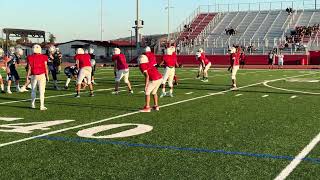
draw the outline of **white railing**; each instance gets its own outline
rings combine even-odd
[[[184,26],[187,25],[189,25],[200,13],[200,5],[198,8],[193,11],[189,17],[178,26],[174,34],[175,34],[174,39],[176,41],[184,31],[185,30]]]
[[[276,23],[278,19],[281,15],[282,11],[280,11],[275,19],[271,25],[268,29],[264,37],[262,38],[265,39],[273,27],[275,23]]]
[[[250,42],[253,40],[256,35],[256,32],[257,34],[260,30],[262,26],[263,28],[263,26],[265,22],[268,18],[270,14],[271,11],[270,10],[263,20],[261,24],[260,24],[258,28],[255,32],[250,40]]]
[[[253,23],[259,15],[260,13],[257,12],[257,13],[255,17],[246,28],[242,35],[240,36],[239,40],[240,42],[243,36],[244,38],[244,36],[249,28]]]
[[[237,34],[237,31],[238,27],[242,24],[249,14],[249,12],[246,12],[246,14],[239,24],[235,27],[235,30]],[[234,36],[230,36],[226,41],[227,44],[227,42],[230,43],[231,37],[232,37]]]
[[[213,29],[214,28],[218,26],[217,23],[221,21],[220,20],[222,14],[220,13],[219,13],[215,15],[213,19],[203,30],[197,37],[196,39],[207,37],[209,33],[211,33]]]

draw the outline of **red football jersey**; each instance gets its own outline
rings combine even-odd
[[[118,54],[120,55],[113,55],[112,57],[112,61],[116,62],[117,68],[117,70],[124,70],[129,68],[127,63],[126,61],[126,57],[122,54]]]
[[[234,66],[239,66],[240,62],[239,64],[240,54],[238,53],[232,53],[231,56],[231,65]]]
[[[40,54],[33,54],[28,56],[27,57],[27,61],[31,68],[31,75],[40,75],[46,73],[46,66],[45,62],[49,61],[48,60],[48,56]]]
[[[162,77],[162,76],[156,68],[148,63],[143,63],[145,64],[141,64],[139,65],[140,69],[140,70],[142,73],[147,72],[149,76],[149,80],[151,81],[155,81],[161,79]]]
[[[146,52],[145,54],[148,58],[149,62],[149,64],[153,66],[157,65],[156,57],[155,57],[154,53],[150,52]]]
[[[176,63],[176,59],[171,55],[164,55],[163,57],[164,63],[166,67],[175,67]]]
[[[91,58],[89,54],[77,54],[74,58],[74,59],[79,61],[79,68],[87,67],[91,67]]]

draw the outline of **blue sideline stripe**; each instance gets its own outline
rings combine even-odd
[[[201,148],[196,148],[180,147],[172,146],[152,145],[135,143],[131,143],[122,141],[113,141],[101,140],[91,139],[73,138],[55,137],[43,136],[36,139],[42,139],[54,141],[63,141],[67,142],[86,143],[105,144],[109,144],[118,145],[132,147],[139,147],[155,149],[164,149],[182,151],[187,151],[199,153],[211,153],[229,155],[233,155],[261,158],[276,159],[292,160],[296,157],[288,156],[282,156],[267,154],[250,153],[246,152],[239,152],[220,150],[213,150]],[[318,158],[304,158],[303,161],[306,161],[318,164],[320,164],[320,159]]]

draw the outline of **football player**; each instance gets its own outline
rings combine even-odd
[[[53,79],[54,89],[59,90],[61,89],[58,86],[58,81],[57,77],[58,71],[58,66],[56,65],[60,64],[58,62],[59,60],[56,54],[56,50],[55,46],[51,46],[49,47],[48,62],[48,67],[49,71],[51,74]]]
[[[19,83],[20,77],[16,69],[18,65],[23,54],[23,50],[20,48],[18,48],[10,47],[8,57],[6,57],[5,64],[6,69],[7,73],[7,82],[8,80],[7,88],[7,92],[8,94],[12,94],[11,89],[11,85],[13,80],[15,80],[16,86],[16,91],[19,92],[21,91]]]
[[[197,60],[200,61],[201,65],[199,65],[203,68],[202,72],[203,70],[203,80],[201,81],[205,82],[208,82],[208,70],[209,70],[211,66],[211,62],[206,58],[204,52],[203,53],[197,52],[196,55]]]
[[[203,71],[204,67],[202,66],[202,62],[200,60],[197,56],[196,54],[196,59],[198,60],[199,64],[198,72],[197,75],[196,79],[200,79],[201,74],[203,74]],[[198,53],[199,53],[203,56],[204,55],[204,51],[201,47],[198,51]]]
[[[91,62],[90,60],[92,69],[91,79],[92,78],[91,82],[95,85],[96,85],[94,78],[94,76],[96,69],[96,62],[94,53],[94,49],[93,48],[89,48],[89,51],[88,52],[91,58]]]
[[[138,62],[140,70],[145,77],[145,104],[144,108],[139,112],[151,112],[150,103],[150,94],[154,95],[153,96],[154,103],[153,110],[158,111],[159,111],[158,101],[158,97],[157,92],[162,82],[162,75],[158,72],[157,68],[152,65],[148,60],[148,57],[145,55],[140,55],[138,58]]]
[[[40,110],[43,111],[48,109],[44,106],[45,93],[46,83],[49,79],[48,72],[48,68],[47,64],[48,58],[46,55],[41,54],[42,50],[40,46],[40,45],[34,45],[33,48],[33,53],[35,54],[29,55],[27,58],[28,66],[28,71],[27,76],[29,77],[30,75],[31,79],[32,90],[31,97],[31,108],[35,110],[35,104],[37,87],[37,85],[39,90],[40,96]]]
[[[163,77],[162,88],[162,94],[160,95],[160,99],[161,98],[165,96],[166,96],[165,86],[166,86],[167,81],[170,88],[169,94],[167,94],[171,97],[173,97],[173,81],[175,73],[175,66],[178,66],[176,59],[172,56],[173,50],[173,49],[174,48],[170,47],[166,49],[166,52],[160,65],[161,67],[164,63],[165,69]]]
[[[70,81],[72,80],[70,79],[76,79],[79,71],[78,72],[77,66],[67,66],[69,67],[65,67],[64,72],[67,77],[67,78],[64,89],[68,89]]]
[[[4,83],[1,73],[0,75],[0,79],[1,93],[5,93],[4,88]],[[4,51],[1,47],[0,49],[0,58],[1,60],[4,56]]]
[[[147,57],[150,65],[153,66],[157,66],[157,63],[156,58],[153,52],[151,52],[151,49],[148,45],[145,49],[145,53],[144,53]]]
[[[118,94],[119,92],[119,88],[121,79],[124,78],[124,82],[126,83],[128,87],[129,93],[133,94],[132,87],[131,89],[131,84],[129,80],[129,67],[126,61],[125,55],[121,54],[121,50],[118,48],[114,48],[113,53],[112,60],[114,63],[115,81],[116,82],[115,87],[113,94]]]
[[[77,67],[79,70],[79,74],[77,77],[77,84],[76,93],[75,97],[78,98],[80,97],[80,90],[82,82],[85,79],[83,78],[87,78],[87,84],[89,85],[90,93],[90,97],[92,97],[94,96],[93,91],[93,86],[91,82],[91,72],[92,70],[90,60],[90,55],[86,54],[82,48],[78,48],[76,52],[77,53],[75,57],[74,58],[76,62],[77,66]]]
[[[237,90],[236,80],[236,76],[238,69],[239,71],[239,67],[240,61],[239,63],[240,57],[240,52],[241,54],[240,50],[241,51],[240,49],[236,49],[235,47],[232,47],[230,53],[231,53],[230,56],[230,61],[231,67],[230,65],[231,73],[232,85],[231,90]]]

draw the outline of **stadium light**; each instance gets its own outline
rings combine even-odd
[[[168,11],[168,17],[167,24],[168,32],[167,41],[169,42],[171,38],[170,35],[170,8],[174,8],[171,6],[170,5],[170,0],[168,0],[167,3],[167,7],[164,8]]]
[[[103,0],[101,0],[100,3],[100,8],[101,12],[100,17],[101,15],[100,20],[100,29],[101,37],[101,41],[103,41]]]

